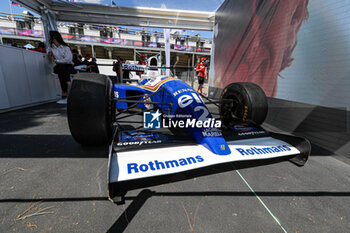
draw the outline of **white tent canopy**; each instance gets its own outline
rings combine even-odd
[[[192,11],[139,7],[123,7],[103,5],[94,4],[74,3],[59,1],[60,2],[49,0],[15,0],[20,4],[29,9],[39,14],[42,14],[43,10],[52,12],[55,16],[57,21],[76,22],[91,24],[105,24],[114,25],[135,26],[144,27],[167,28],[174,28],[192,30],[213,31],[214,18],[215,12]]]

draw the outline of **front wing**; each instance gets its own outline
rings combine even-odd
[[[304,165],[307,160],[310,153],[310,143],[305,139],[287,135],[257,131],[261,134],[253,134],[241,138],[233,137],[230,133],[226,138],[231,154],[223,156],[215,154],[203,146],[188,138],[185,139],[173,137],[167,134],[147,132],[145,137],[132,142],[123,142],[121,134],[125,132],[118,132],[116,137],[110,148],[109,160],[108,189],[109,198],[118,203],[123,203],[126,192],[131,190],[206,175],[226,171],[228,166],[222,166],[230,163],[231,170],[238,168],[240,164],[246,167],[250,167],[287,160],[289,160],[300,166]]]

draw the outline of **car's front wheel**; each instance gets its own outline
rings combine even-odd
[[[268,105],[266,96],[263,90],[257,85],[253,83],[243,82],[239,82],[235,83],[232,83],[225,87],[221,95],[220,100],[220,105],[219,107],[220,115],[224,123],[225,124],[229,124],[234,121],[245,122],[252,122],[259,125],[263,123],[267,115],[268,109]]]
[[[111,141],[113,126],[115,115],[115,106],[113,102],[112,83],[108,77],[104,75],[93,73],[79,73],[74,77],[68,98],[67,112],[69,127],[72,135],[77,142],[84,145],[99,145],[106,144]]]

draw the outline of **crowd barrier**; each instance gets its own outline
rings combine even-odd
[[[4,46],[0,45],[0,112],[11,110],[23,107],[31,106],[36,104],[48,102],[56,100],[60,97],[60,87],[57,75],[52,74],[52,69],[45,54],[37,52],[14,47]]]

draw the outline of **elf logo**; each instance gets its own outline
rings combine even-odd
[[[178,102],[179,107],[184,108],[190,105],[191,103],[192,105],[193,99],[198,103],[201,104],[203,103],[201,99],[197,93],[193,92],[192,91],[191,95],[183,95],[179,97]]]
[[[201,98],[197,93],[193,92],[192,91],[191,95],[185,94],[187,95],[183,95],[178,98],[178,104],[180,108],[185,108],[192,104],[194,101],[198,104],[201,104],[199,105],[194,107],[194,112],[198,112],[200,114],[198,118],[199,121],[206,121],[208,118],[210,114],[208,110],[203,104],[203,102]]]

